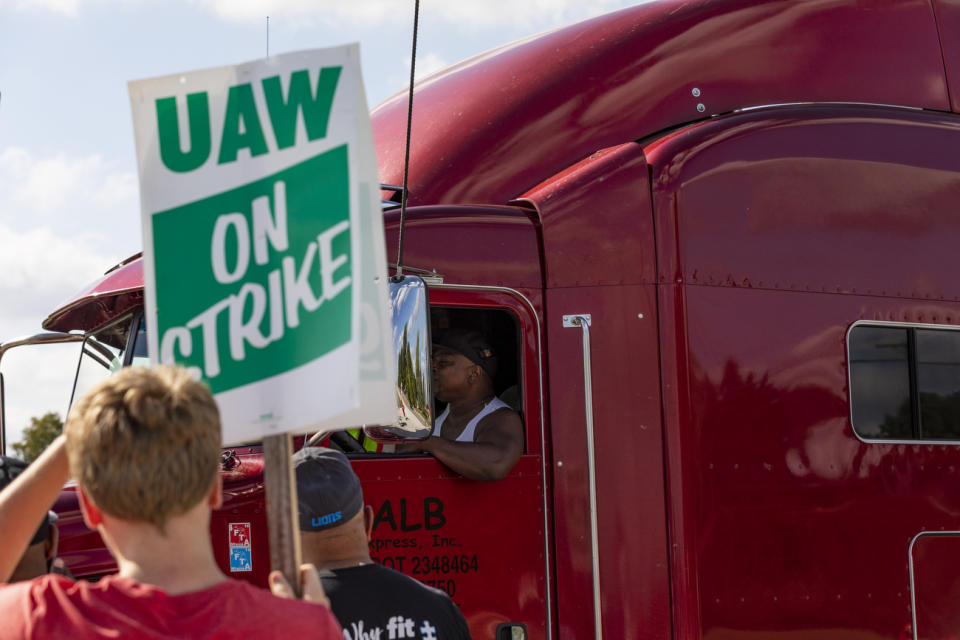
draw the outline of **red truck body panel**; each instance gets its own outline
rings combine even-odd
[[[786,630],[805,630],[812,637],[856,637],[868,632],[890,638],[909,631],[911,607],[907,557],[912,538],[924,530],[958,529],[960,495],[952,488],[957,458],[956,446],[866,443],[857,438],[850,426],[845,340],[850,324],[863,319],[957,325],[960,294],[949,269],[960,227],[960,164],[953,150],[960,139],[960,122],[943,115],[891,109],[835,106],[774,109],[720,119],[662,139],[646,148],[653,178],[659,256],[674,256],[661,267],[661,333],[672,540],[674,601],[691,604],[674,610],[677,637],[731,637],[734,629],[787,638]]]
[[[953,273],[960,228],[960,29],[960,0],[727,0],[646,3],[502,47],[424,79],[416,88],[403,265],[440,273],[444,285],[429,288],[434,310],[502,311],[515,321],[517,370],[525,428],[525,456],[503,482],[478,484],[458,478],[430,457],[355,456],[354,465],[378,517],[371,549],[377,559],[448,591],[462,607],[476,638],[493,638],[500,623],[523,622],[531,638],[588,638],[595,632],[582,332],[563,325],[564,315],[591,314],[592,414],[595,434],[600,612],[606,638],[745,640],[951,638],[960,624],[956,601],[960,537],[957,443],[866,442],[852,430],[848,333],[855,323],[882,322],[960,327],[960,293]],[[229,523],[252,522],[253,568],[244,577],[263,583],[267,558],[258,449],[242,450],[211,528],[218,560],[227,563]],[[47,329],[94,329],[142,300],[139,260],[111,273],[47,318]],[[400,183],[407,98],[397,95],[372,112],[382,181]],[[63,494],[64,555],[82,576],[103,573],[110,562],[70,511],[70,489]],[[384,214],[389,261],[396,261],[399,214]]]
[[[945,71],[951,103],[951,110],[956,113],[960,113],[960,2],[956,0],[932,0],[932,5],[935,11],[942,50]]]

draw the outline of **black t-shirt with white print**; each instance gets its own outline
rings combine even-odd
[[[331,604],[332,611],[344,629],[343,640],[470,640],[470,634],[464,616],[445,593],[425,585],[401,573],[377,564],[366,564],[361,566],[322,572],[322,584]]]

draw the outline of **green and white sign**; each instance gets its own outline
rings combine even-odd
[[[268,435],[387,422],[394,418],[394,382],[382,217],[371,127],[361,81],[358,45],[288,54],[239,65],[130,82],[141,190],[147,323],[151,361],[192,366],[206,380],[220,405],[226,443],[249,441]]]

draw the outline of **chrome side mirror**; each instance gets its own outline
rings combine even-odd
[[[389,292],[392,311],[392,336],[397,367],[396,395],[397,399],[397,416],[395,421],[388,425],[368,425],[364,427],[365,434],[376,440],[388,442],[424,439],[431,434],[433,426],[433,407],[430,320],[427,287],[421,278],[414,276],[395,276],[389,283]]]

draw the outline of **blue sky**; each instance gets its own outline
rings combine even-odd
[[[40,322],[54,307],[112,265],[141,249],[139,211],[132,125],[126,83],[131,80],[247,61],[266,53],[266,16],[270,15],[270,53],[360,42],[364,80],[371,107],[407,85],[414,0],[0,0],[0,342],[39,330]],[[498,45],[570,22],[632,4],[621,0],[422,0],[417,64],[418,78]],[[8,422],[16,423],[37,412],[8,404]],[[48,384],[31,378],[30,389]]]

